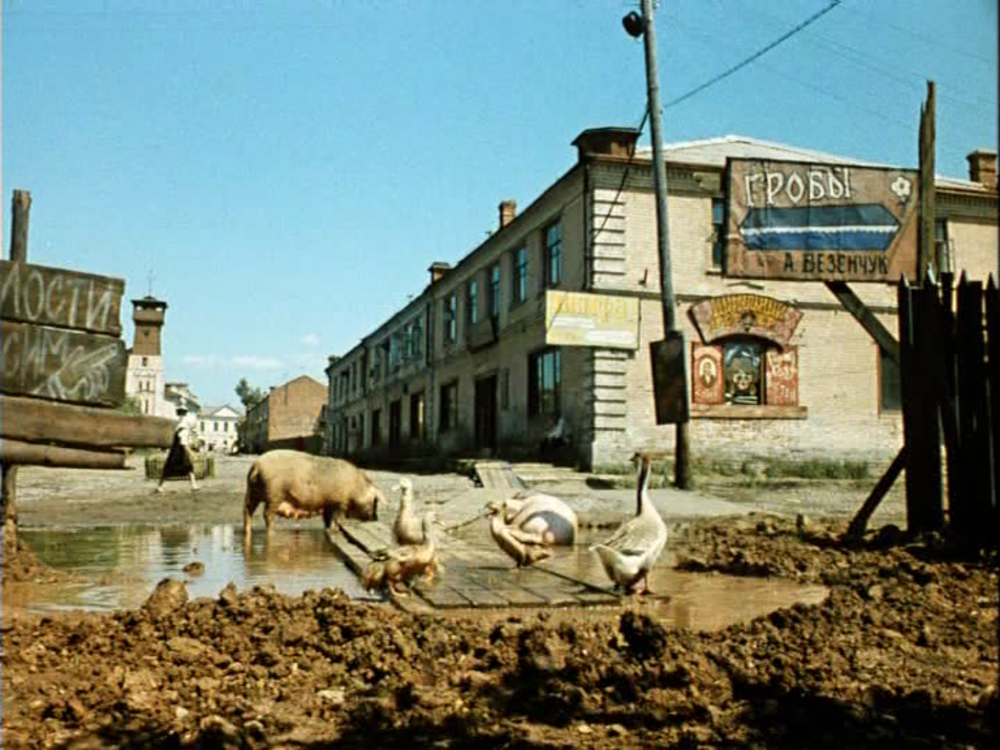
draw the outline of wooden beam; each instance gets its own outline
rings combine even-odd
[[[844,538],[850,543],[858,543],[862,541],[870,518],[905,466],[906,462],[906,446],[904,446],[891,463],[851,522]]]
[[[897,366],[900,364],[900,351],[898,341],[868,308],[865,304],[844,281],[826,281],[826,286],[838,299],[844,308],[854,316],[862,326]]]
[[[3,416],[0,428],[4,437],[31,442],[51,442],[95,448],[130,447],[146,447],[169,448],[172,442],[174,427],[173,421],[165,418],[131,415],[105,409],[73,405],[37,399],[0,395],[0,412]]]
[[[2,359],[0,363],[0,391],[13,395],[30,395],[62,401],[117,407],[124,402],[127,355],[124,344],[120,339],[108,336],[18,322],[2,319],[0,323],[0,339],[2,343]]]
[[[26,442],[4,438],[0,438],[0,454],[4,455],[4,460],[16,465],[37,465],[53,467],[100,469],[125,469],[125,454],[119,451],[98,451]]]
[[[9,320],[81,330],[115,336],[121,335],[120,310],[124,287],[123,279],[19,262],[0,260],[0,317]]]

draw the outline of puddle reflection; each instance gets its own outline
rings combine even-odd
[[[227,524],[183,527],[155,527],[125,526],[71,529],[22,529],[19,535],[39,559],[52,567],[80,576],[86,580],[55,584],[5,584],[3,594],[4,608],[11,607],[38,613],[76,609],[107,610],[138,607],[161,579],[170,576],[186,582],[190,598],[215,597],[231,581],[243,592],[256,585],[271,584],[281,593],[296,596],[309,589],[340,588],[353,598],[369,598],[329,545],[322,528],[277,529],[269,545],[264,534],[255,534],[250,550],[244,551],[242,529]],[[184,573],[185,566],[198,561],[205,567],[200,575]]]

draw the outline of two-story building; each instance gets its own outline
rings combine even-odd
[[[282,385],[271,388],[267,396],[256,404],[249,407],[243,425],[243,449],[252,453],[262,453],[268,450],[284,448],[319,453],[323,443],[321,415],[328,400],[327,386],[304,374]]]
[[[656,425],[650,343],[664,338],[651,156],[649,149],[636,148],[637,131],[623,128],[588,129],[577,138],[578,161],[519,214],[512,200],[500,203],[499,229],[454,265],[434,263],[429,285],[406,306],[328,366],[330,445],[334,454],[535,455],[543,441],[556,436],[567,446],[568,457],[585,466],[622,462],[637,448],[672,449],[674,429]],[[695,455],[739,457],[763,455],[891,458],[901,445],[898,370],[821,281],[736,278],[722,273],[727,158],[809,163],[837,169],[874,166],[855,160],[747,138],[729,137],[667,145],[668,207],[675,318],[685,337],[692,451]],[[936,227],[939,266],[981,280],[998,271],[996,153],[980,151],[970,154],[970,179],[937,178]],[[890,331],[896,331],[895,285],[884,281],[851,283],[855,292]]]
[[[237,447],[238,433],[237,426],[243,418],[242,407],[235,407],[228,404],[220,406],[204,406],[198,415],[199,423],[199,436],[206,451],[227,454],[235,453]]]

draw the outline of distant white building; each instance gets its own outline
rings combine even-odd
[[[164,416],[176,417],[176,409],[182,406],[188,411],[200,415],[203,410],[198,397],[191,390],[188,384],[183,382],[169,382],[165,383],[164,397],[168,405],[167,409],[168,413]]]
[[[234,407],[227,404],[220,406],[203,406],[199,415],[199,435],[205,451],[229,454],[236,451],[237,443],[237,424],[243,417],[243,407]]]

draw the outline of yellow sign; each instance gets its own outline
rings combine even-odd
[[[566,346],[587,346],[601,348],[637,349],[639,342],[639,302],[638,298],[551,290],[547,290],[545,304],[546,344]]]

